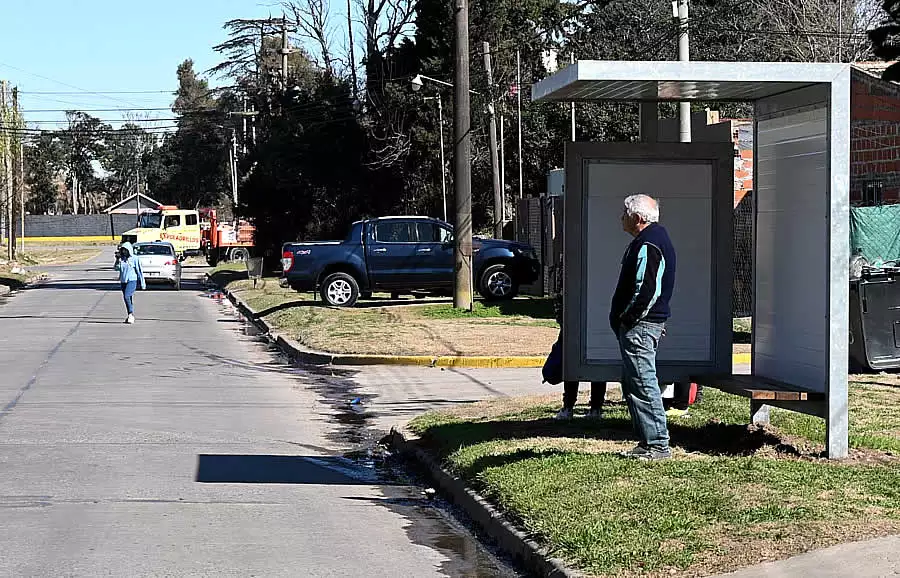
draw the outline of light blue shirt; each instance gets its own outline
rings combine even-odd
[[[142,289],[145,289],[146,285],[139,259],[133,253],[133,248],[129,243],[125,243],[121,246],[128,251],[130,255],[128,259],[120,260],[118,264],[119,276],[119,281],[123,284],[134,281],[140,285]]]

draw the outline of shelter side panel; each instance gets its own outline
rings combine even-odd
[[[827,108],[803,109],[759,120],[755,158],[757,174],[756,256],[755,261],[754,372],[759,376],[824,391],[827,376],[828,246],[829,239],[828,172],[828,131]]]

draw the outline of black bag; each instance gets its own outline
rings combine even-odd
[[[562,370],[562,361],[561,340],[557,340],[552,347],[550,352],[543,366],[542,371],[543,381],[553,385],[557,385],[563,381]]]

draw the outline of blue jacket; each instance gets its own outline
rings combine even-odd
[[[622,260],[621,270],[610,312],[610,324],[614,332],[618,333],[620,329],[629,330],[640,321],[665,322],[670,316],[669,302],[673,292],[675,280],[676,261],[675,250],[665,228],[655,223],[645,228],[629,245]]]
[[[122,248],[127,250],[129,255],[127,259],[120,260],[117,265],[119,272],[119,281],[123,284],[133,281],[140,285],[141,289],[146,289],[146,283],[140,265],[140,261],[134,254],[134,250],[131,244],[127,242],[121,245]]]

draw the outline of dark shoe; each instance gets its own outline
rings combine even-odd
[[[639,445],[629,451],[622,454],[624,457],[646,461],[658,461],[668,459],[672,457],[670,448],[658,449],[660,448],[649,448],[639,444]]]

